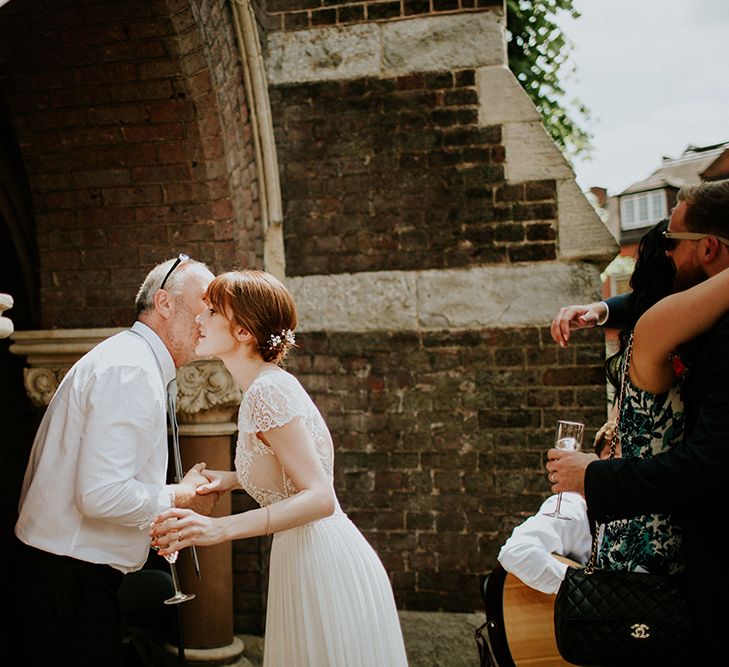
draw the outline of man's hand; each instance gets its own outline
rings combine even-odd
[[[192,467],[178,484],[172,485],[172,489],[175,493],[175,506],[179,508],[185,508],[190,509],[201,514],[208,515],[212,511],[220,496],[220,493],[208,493],[200,496],[197,492],[198,487],[209,483],[209,479],[201,473],[205,468],[206,463],[198,463]]]
[[[571,330],[588,328],[592,328],[603,318],[607,315],[607,309],[604,302],[595,302],[585,305],[572,305],[561,308],[556,316],[553,320],[550,331],[553,340],[563,348],[567,348]]]
[[[598,458],[595,454],[582,452],[567,451],[554,448],[548,451],[548,461],[545,467],[549,473],[549,479],[552,484],[551,491],[555,493],[566,491],[573,491],[584,495],[584,479],[587,466]]]

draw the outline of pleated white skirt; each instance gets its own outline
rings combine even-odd
[[[378,556],[353,523],[341,512],[319,521],[275,534],[272,545],[264,649],[264,667],[407,667],[407,659],[392,590],[385,570]]]

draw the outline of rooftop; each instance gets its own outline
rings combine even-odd
[[[632,184],[622,191],[619,196],[623,195],[668,187],[679,188],[686,185],[695,185],[708,178],[722,177],[714,173],[718,170],[712,168],[729,159],[729,141],[721,143],[702,147],[688,146],[680,156],[675,158],[664,156],[660,167],[645,179]]]

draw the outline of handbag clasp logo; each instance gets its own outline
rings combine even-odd
[[[650,628],[647,624],[641,623],[636,623],[631,626],[631,636],[636,639],[646,639],[650,637]]]

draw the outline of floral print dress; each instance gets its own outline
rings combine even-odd
[[[643,571],[654,573],[674,574],[683,570],[683,561],[681,553],[681,533],[677,522],[667,514],[650,514],[627,519],[615,520],[605,524],[597,560],[598,567],[616,570]],[[622,457],[647,459],[676,446],[681,446],[684,430],[684,408],[678,384],[662,394],[653,394],[637,388],[626,378],[618,430],[620,438]]]

